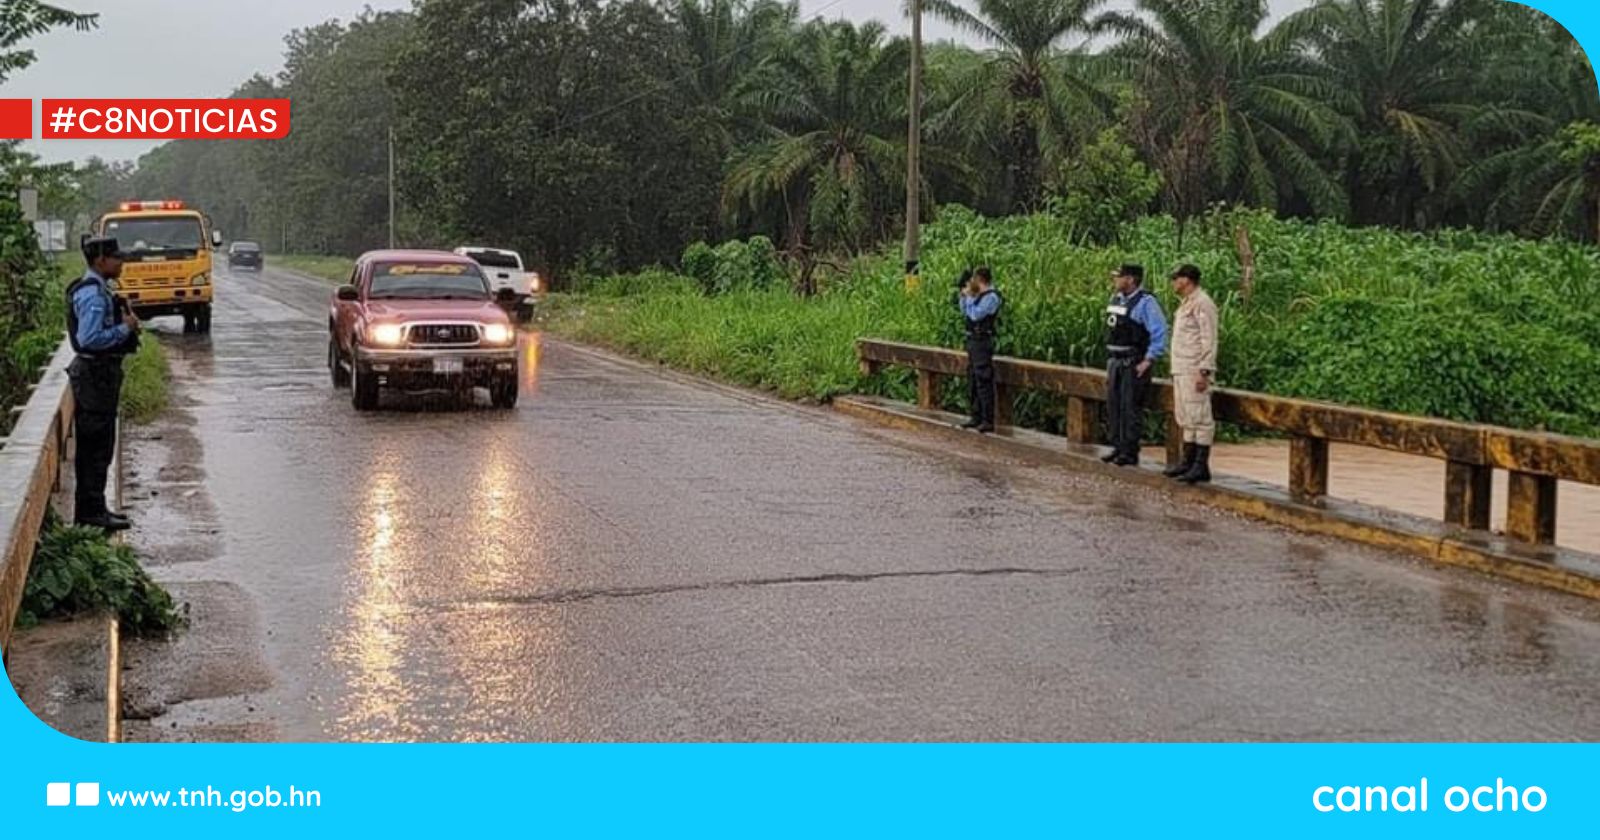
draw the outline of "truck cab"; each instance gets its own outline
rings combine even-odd
[[[513,250],[482,246],[467,245],[454,248],[455,254],[467,257],[478,263],[495,292],[499,294],[501,289],[509,289],[514,296],[509,305],[509,310],[522,322],[532,317],[534,302],[543,290],[543,280],[538,273],[527,270],[520,254]]]
[[[116,288],[138,318],[145,319],[166,315],[180,315],[184,320],[184,332],[206,332],[210,331],[213,296],[212,250],[221,246],[221,233],[212,228],[203,213],[186,207],[180,200],[122,202],[116,210],[102,215],[94,226],[96,235],[116,238],[127,257]]]
[[[470,258],[442,251],[390,250],[369,252],[358,259],[346,284],[335,289],[329,308],[328,366],[334,388],[351,388],[353,407],[360,412],[377,409],[381,388],[410,392],[446,391],[461,393],[479,386],[487,389],[494,407],[514,408],[518,394],[517,331],[502,306],[514,298],[510,289],[494,290],[478,264]]]

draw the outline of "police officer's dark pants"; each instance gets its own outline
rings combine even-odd
[[[1153,367],[1143,376],[1138,376],[1137,367],[1142,359],[1136,357],[1114,358],[1108,361],[1107,391],[1108,431],[1112,448],[1126,458],[1135,459],[1139,456],[1143,424],[1143,407],[1153,372]]]
[[[105,514],[108,510],[106,491],[108,472],[112,463],[116,436],[117,410],[122,380],[121,358],[90,360],[79,357],[69,369],[75,403],[74,423],[76,443],[75,466],[75,503],[74,518],[80,520]]]
[[[969,400],[972,407],[972,418],[981,424],[993,426],[995,417],[996,393],[995,374],[993,363],[994,339],[968,338],[966,345],[968,364]]]

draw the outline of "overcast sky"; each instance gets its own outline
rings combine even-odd
[[[58,30],[26,43],[40,57],[37,63],[0,86],[0,98],[123,97],[168,98],[226,96],[253,73],[273,74],[282,68],[282,38],[295,28],[359,14],[364,7],[383,9],[409,8],[411,0],[52,0],[62,7],[100,14],[100,30],[89,34]],[[900,0],[801,0],[803,15],[856,20],[879,19],[899,34],[909,31]],[[66,141],[33,142],[27,147],[50,161],[77,160],[93,155],[109,159],[134,159],[156,144],[150,141]],[[938,21],[927,21],[924,36],[930,40],[952,37],[955,33]],[[1268,0],[1275,16],[1309,4],[1312,0]],[[1127,0],[1113,0],[1110,6],[1131,6]]]

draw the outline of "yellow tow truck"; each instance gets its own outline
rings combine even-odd
[[[213,228],[205,215],[176,200],[122,202],[116,210],[102,215],[95,225],[96,235],[116,238],[127,257],[116,289],[140,319],[167,315],[182,315],[185,332],[210,332],[213,295],[212,250],[221,246],[222,234]]]

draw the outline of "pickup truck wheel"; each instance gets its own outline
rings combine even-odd
[[[330,336],[328,344],[328,362],[332,387],[336,389],[347,387],[352,383],[349,371],[344,368],[342,355],[339,349],[336,339]]]
[[[504,409],[514,408],[518,399],[518,379],[514,376],[508,376],[494,383],[489,388],[492,404],[495,408]]]
[[[379,383],[376,375],[369,372],[364,374],[358,366],[353,368],[352,381],[352,405],[358,411],[369,411],[377,408],[379,399]]]
[[[211,331],[212,309],[211,303],[207,303],[200,306],[196,313],[195,320],[197,333],[207,334]]]

